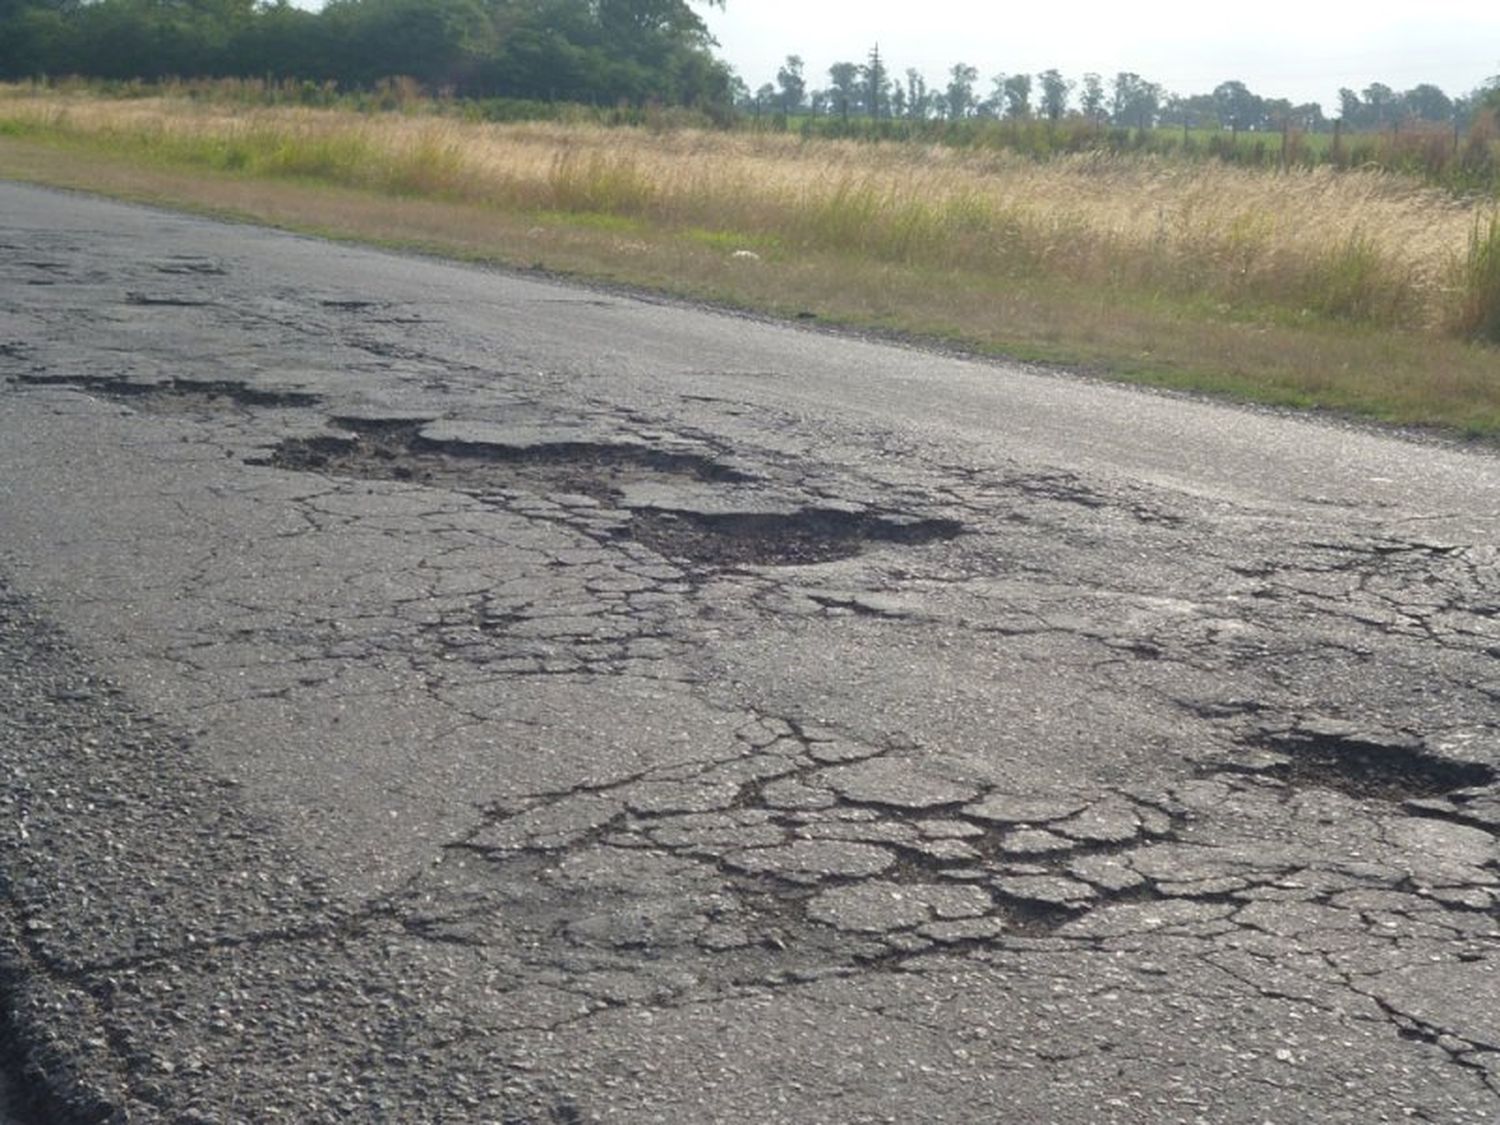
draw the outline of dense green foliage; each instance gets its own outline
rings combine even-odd
[[[78,74],[101,78],[154,80],[169,77],[254,77],[334,81],[345,87],[369,86],[384,77],[407,76],[432,89],[449,89],[466,96],[523,98],[600,104],[660,102],[709,108],[727,103],[728,69],[712,56],[706,26],[684,0],[331,0],[322,12],[303,11],[282,0],[92,0],[0,0],[0,79]]]

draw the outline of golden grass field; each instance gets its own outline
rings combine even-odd
[[[0,175],[59,183],[248,217],[289,227],[638,285],[785,314],[941,338],[985,351],[1077,364],[1120,377],[1492,434],[1500,432],[1500,348],[1473,340],[1500,316],[1500,230],[1493,200],[1463,199],[1400,176],[1372,171],[1266,170],[1138,156],[1071,155],[1039,161],[1013,154],[901,143],[808,140],[789,134],[469,122],[449,116],[229,104],[181,97],[110,98],[87,93],[0,87]]]

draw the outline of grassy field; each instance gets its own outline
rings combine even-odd
[[[797,135],[537,123],[493,124],[418,113],[366,114],[291,106],[237,106],[184,98],[110,98],[79,92],[0,88],[0,176],[75,186],[331,235],[648,287],[770,312],[938,338],[990,353],[1076,364],[1126,379],[1500,435],[1500,229],[1493,201],[1463,199],[1394,174],[1324,168],[1275,171],[1129,155],[1082,154],[1035,161],[1012,153],[802,138]]]

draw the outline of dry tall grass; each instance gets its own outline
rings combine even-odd
[[[0,85],[0,174],[194,208],[325,234],[606,279],[749,307],[945,338],[1014,356],[1052,360],[1153,383],[1500,435],[1500,353],[1487,342],[1500,336],[1500,223],[1492,208],[1375,172],[1271,171],[1126,157],[1075,156],[1042,163],[994,152],[665,129],[651,131],[558,124],[479,124],[415,113],[364,115],[345,110],[234,106],[208,100],[107,99],[66,90],[39,97]]]
[[[1439,330],[1475,323],[1469,283],[1474,230],[1487,222],[1494,205],[1459,199],[1391,173],[1295,169],[1284,172],[1089,153],[1039,162],[1011,154],[769,135],[627,129],[555,124],[483,124],[450,119],[282,107],[236,109],[178,99],[117,100],[53,94],[0,98],[0,119],[17,128],[89,137],[160,156],[262,175],[300,176],[401,194],[427,195],[512,209],[612,216],[729,240],[739,238],[766,257],[833,251],[879,262],[1108,287],[1137,295],[1200,299],[1259,316],[1268,311]]]

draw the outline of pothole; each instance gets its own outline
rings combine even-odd
[[[424,420],[334,418],[348,434],[289,439],[279,444],[263,462],[280,468],[358,478],[403,481],[457,490],[482,497],[519,490],[536,494],[584,496],[609,509],[633,509],[615,532],[669,558],[713,568],[815,564],[850,557],[874,543],[916,545],[955,538],[964,529],[959,521],[816,506],[775,511],[695,510],[657,505],[636,507],[624,498],[644,485],[686,486],[751,484],[758,478],[703,454],[629,442],[616,443],[561,439],[519,431],[511,438],[495,428]]]
[[[617,501],[625,484],[652,479],[685,479],[697,482],[740,482],[751,478],[702,455],[653,448],[643,445],[558,440],[509,445],[490,442],[435,439],[423,436],[424,422],[408,420],[375,420],[344,418],[334,420],[350,435],[285,440],[272,451],[267,463],[281,468],[368,479],[406,481],[480,494],[517,489],[539,493],[580,494],[605,504]]]
[[[1339,730],[1325,724],[1315,724],[1263,739],[1264,752],[1250,755],[1238,768],[1278,778],[1295,787],[1322,787],[1360,798],[1401,802],[1415,798],[1434,798],[1471,788],[1491,785],[1497,781],[1496,771],[1488,766],[1439,758],[1425,752],[1419,742],[1376,732]]]
[[[963,531],[960,522],[944,519],[919,519],[811,508],[785,514],[637,512],[632,518],[629,535],[638,542],[667,557],[720,567],[807,565],[856,556],[870,543],[917,545],[954,538]]]
[[[20,379],[23,383],[76,388],[147,412],[166,414],[197,413],[237,406],[296,408],[314,406],[320,401],[319,396],[304,392],[262,389],[235,382],[181,379],[158,382],[141,382],[109,377],[72,377],[61,379],[22,375]]]

